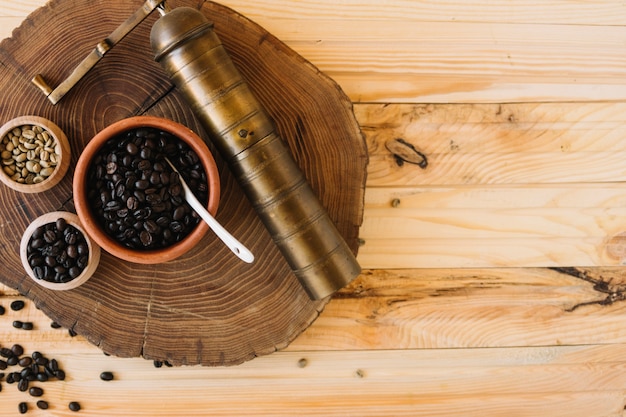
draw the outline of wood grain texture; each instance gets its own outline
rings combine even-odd
[[[60,209],[73,210],[71,198],[71,171],[59,187],[30,199],[4,188],[0,194],[0,209],[4,216],[1,246],[8,267],[0,279],[27,296],[60,323],[82,335],[106,352],[124,357],[139,356],[182,364],[231,365],[284,348],[316,318],[328,300],[310,301],[221,159],[217,155],[223,191],[217,219],[255,253],[257,262],[246,266],[210,233],[191,252],[174,261],[156,265],[137,265],[103,254],[99,268],[89,282],[75,290],[62,294],[40,288],[26,277],[19,265],[15,244],[28,222],[43,212]],[[148,34],[156,15],[148,18],[111,51],[54,108],[29,81],[38,72],[53,86],[58,84],[96,44],[142,4],[138,2],[88,2],[81,0],[54,1],[33,13],[16,32],[0,45],[0,57],[6,66],[0,77],[4,92],[0,106],[4,120],[26,112],[39,114],[55,121],[69,136],[75,160],[83,146],[98,130],[122,118],[144,113],[169,118],[190,127],[211,143],[185,103],[152,58]],[[267,32],[236,12],[210,2],[202,3],[202,11],[214,21],[216,29],[257,96],[276,123],[279,134],[286,140],[310,183],[351,248],[356,251],[358,231],[362,216],[362,205],[367,158],[365,145],[348,100],[333,82]],[[341,184],[328,180],[339,176],[346,178]],[[194,2],[171,2],[172,8]]]
[[[313,416],[354,414],[367,416],[532,415],[582,416],[621,415],[625,402],[624,358],[626,334],[623,329],[626,281],[622,268],[574,270],[523,269],[501,269],[368,271],[331,301],[320,317],[285,350],[233,367],[201,367],[155,368],[151,362],[136,358],[107,357],[80,336],[71,338],[65,329],[50,329],[50,320],[28,302],[25,310],[0,315],[0,338],[4,347],[19,342],[29,353],[36,349],[58,360],[68,376],[67,380],[41,383],[54,415],[62,415],[68,401],[80,401],[84,415],[109,415],[114,412],[130,416],[235,415],[286,416],[296,413]],[[26,396],[12,385],[4,384],[0,412],[9,415]],[[16,331],[10,324],[15,319],[34,321],[34,331]],[[21,297],[8,287],[0,300],[4,306]],[[116,380],[109,382],[99,381],[99,373],[112,370]]]
[[[558,101],[621,100],[625,97],[623,63],[620,40],[624,35],[624,28],[620,26],[624,16],[623,6],[617,2],[603,1],[592,5],[574,1],[560,1],[539,7],[536,2],[461,2],[395,1],[384,5],[372,0],[337,2],[331,0],[277,3],[254,2],[231,0],[226,4],[256,18],[293,48],[338,82],[354,102],[407,102],[438,103],[461,102]]]
[[[508,104],[394,104],[390,105],[360,104],[354,108],[367,140],[370,158],[365,206],[366,214],[360,237],[363,241],[358,260],[367,268],[407,268],[480,267],[601,266],[622,265],[625,260],[622,238],[626,225],[623,188],[626,124],[624,103],[514,103]]]

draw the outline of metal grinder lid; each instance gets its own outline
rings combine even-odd
[[[213,24],[199,11],[190,7],[178,7],[163,15],[156,21],[151,30],[150,38],[152,49],[155,54],[155,61],[160,61],[161,57],[177,47],[180,43],[197,36],[208,30],[212,30]]]

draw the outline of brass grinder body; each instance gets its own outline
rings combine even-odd
[[[287,147],[276,131],[272,122],[239,73],[213,29],[213,25],[200,11],[187,7],[179,7],[163,15],[154,25],[151,32],[151,42],[156,61],[160,63],[177,88],[181,91],[240,185],[287,262],[311,299],[323,299],[346,285],[358,275],[361,269],[354,256],[300,170]]]

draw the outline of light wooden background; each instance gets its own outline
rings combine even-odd
[[[66,404],[75,399],[83,405],[80,415],[99,416],[461,416],[623,416],[626,403],[626,274],[621,266],[626,260],[626,5],[623,1],[527,0],[462,1],[390,0],[227,0],[222,2],[257,22],[337,81],[351,99],[367,141],[370,157],[359,260],[365,269],[361,277],[332,300],[315,323],[283,351],[231,368],[154,368],[150,361],[107,357],[80,338],[49,327],[50,320],[32,307],[0,317],[0,347],[16,343],[58,359],[69,376],[66,381],[41,384],[52,409],[44,412],[33,409],[34,400],[1,381],[0,415],[15,415],[19,401],[31,402],[30,415],[72,415]],[[44,4],[44,0],[0,0],[0,37],[7,37],[29,12]],[[426,157],[427,167],[399,162],[390,150],[403,153],[409,144]],[[10,326],[14,319],[32,320],[37,328],[33,332],[17,331]],[[11,289],[1,287],[0,305],[22,298]],[[116,374],[116,381],[102,382],[97,376],[108,369]]]

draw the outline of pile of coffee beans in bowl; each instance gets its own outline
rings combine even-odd
[[[96,153],[88,169],[86,178],[88,199],[91,211],[105,233],[125,247],[136,250],[152,250],[165,248],[184,239],[201,220],[185,200],[178,174],[173,171],[165,160],[165,156],[175,165],[198,199],[206,206],[209,192],[206,173],[198,156],[187,144],[168,132],[152,127],[141,127],[129,130],[106,141]]]
[[[88,265],[89,259],[89,246],[83,233],[75,227],[67,222],[66,218],[60,217],[55,221],[47,223],[37,227],[30,236],[27,247],[27,256],[28,262],[36,279],[59,283],[66,283],[80,276]]]
[[[63,131],[53,122],[42,117],[31,115],[17,117],[8,121],[0,127],[0,163],[2,167],[0,171],[0,181],[10,188],[23,193],[36,193],[49,190],[62,180],[70,165],[71,153],[69,142]]]
[[[70,290],[79,286],[89,280],[98,267],[100,256],[100,247],[91,240],[84,230],[77,215],[66,211],[56,211],[43,214],[31,222],[23,233],[20,245],[20,258],[27,274],[38,284],[46,288],[54,290]]]

